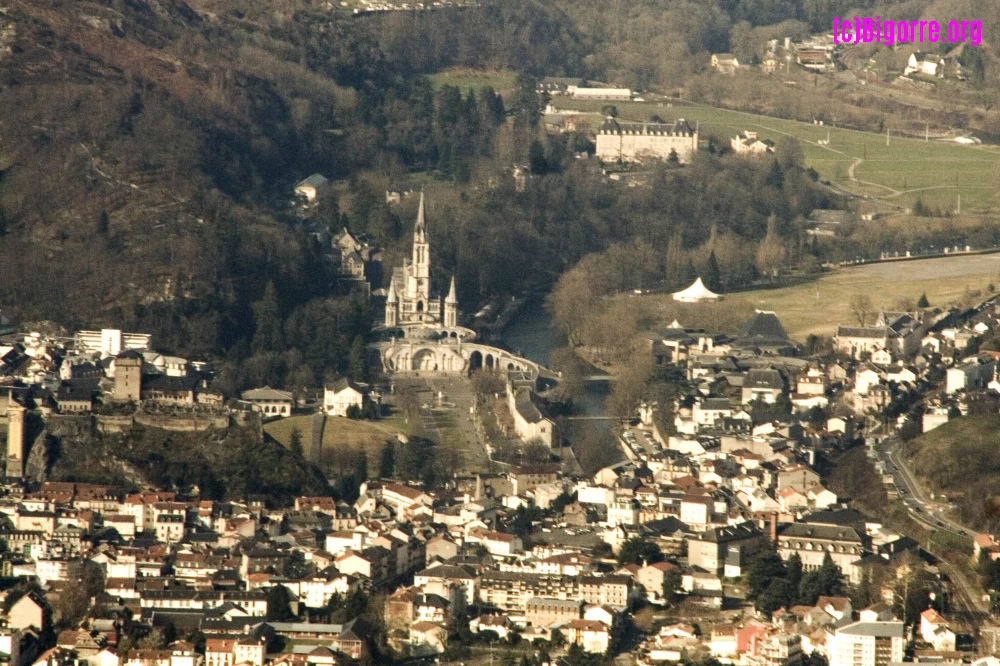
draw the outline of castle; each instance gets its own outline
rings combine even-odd
[[[426,232],[424,198],[421,192],[413,239],[412,259],[394,269],[387,296],[384,325],[389,328],[419,325],[452,328],[457,327],[457,300],[455,280],[452,276],[449,292],[442,302],[439,297],[432,295],[430,288],[430,246]]]

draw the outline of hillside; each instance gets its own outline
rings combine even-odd
[[[1000,414],[961,416],[919,437],[909,445],[913,452],[911,468],[935,491],[946,494],[948,498],[958,504],[958,514],[962,521],[983,530],[996,530],[1000,524]]]
[[[329,493],[328,485],[316,468],[273,441],[260,441],[250,429],[235,427],[204,432],[171,432],[155,428],[135,426],[124,434],[101,434],[84,427],[51,426],[45,446],[48,471],[44,480],[87,482],[113,484],[127,489],[162,488],[187,492],[194,486],[200,488],[202,498],[244,500],[249,496],[263,496],[276,506],[287,506],[297,495],[323,495]],[[32,451],[32,462],[37,461],[42,452]]]

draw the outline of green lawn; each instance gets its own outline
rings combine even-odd
[[[875,308],[893,309],[902,297],[917,301],[921,294],[926,294],[931,305],[940,306],[963,299],[967,288],[970,292],[981,291],[980,299],[985,298],[988,285],[992,283],[1000,289],[1000,254],[978,255],[873,264],[839,269],[823,275],[811,282],[775,289],[761,289],[728,294],[717,304],[697,306],[701,308],[716,309],[722,314],[735,309],[749,310],[748,305],[755,309],[775,311],[791,337],[803,342],[809,334],[833,335],[838,324],[857,325],[850,306],[850,300],[856,294],[863,293],[869,296]],[[664,321],[659,323],[669,324],[678,309],[670,294],[651,294],[641,298],[653,313],[662,312]],[[701,313],[703,319],[710,313]]]
[[[457,86],[465,92],[471,89],[476,90],[489,86],[507,98],[514,89],[516,76],[514,72],[509,70],[490,71],[484,70],[476,70],[464,68],[455,68],[436,73],[429,76],[435,91],[445,85]]]
[[[804,123],[678,101],[659,102],[616,102],[620,117],[631,120],[647,120],[655,114],[667,121],[682,117],[698,124],[702,135],[715,134],[725,141],[742,130],[755,130],[761,138],[775,140],[786,134],[800,140],[807,163],[825,179],[855,194],[873,197],[904,207],[912,207],[919,196],[926,205],[946,210],[954,210],[959,193],[963,212],[988,211],[997,207],[993,168],[1000,154],[1000,149],[992,146],[966,146],[953,143],[891,136],[887,147],[885,135]],[[555,97],[552,104],[560,108],[598,113],[607,102],[579,101],[566,97]],[[849,169],[857,159],[854,175],[857,180],[849,179]],[[829,137],[830,145],[819,145]]]

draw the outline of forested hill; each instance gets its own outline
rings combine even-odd
[[[317,171],[346,185],[339,205],[322,205],[318,219],[330,229],[369,232],[394,257],[404,250],[413,210],[386,207],[384,184],[417,171],[444,185],[428,205],[437,283],[456,273],[463,308],[538,285],[546,287],[587,254],[635,242],[656,259],[650,269],[662,273],[668,241],[693,249],[716,237],[739,249],[798,237],[800,218],[812,208],[830,203],[792,145],[754,167],[704,150],[690,169],[667,166],[650,174],[647,189],[611,183],[573,154],[589,147],[581,135],[547,136],[540,122],[533,76],[570,75],[631,85],[669,87],[706,68],[710,52],[732,48],[735,27],[745,19],[755,41],[770,35],[757,29],[806,30],[848,7],[845,1],[779,0],[484,0],[478,8],[358,16],[300,0],[0,0],[0,309],[21,321],[51,320],[67,328],[109,326],[152,332],[158,350],[223,361],[224,388],[232,391],[249,385],[304,386],[351,369],[350,349],[362,346],[372,316],[364,300],[331,296],[331,275],[313,238],[288,213],[287,198],[295,181]],[[435,88],[425,75],[451,66],[514,71],[518,81],[510,90]],[[722,283],[737,284],[753,274],[752,260],[736,251],[717,257]],[[512,165],[527,165],[532,175],[525,193],[515,192],[510,176]],[[906,11],[920,11],[930,3],[914,0]],[[767,28],[786,17],[801,23]]]

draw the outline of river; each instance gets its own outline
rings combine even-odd
[[[502,346],[534,362],[550,367],[550,356],[552,351],[566,344],[565,337],[553,324],[551,315],[540,302],[533,301],[524,305],[503,331],[500,341]],[[586,382],[586,391],[574,401],[573,415],[600,416],[606,415],[606,402],[609,392],[608,382]],[[603,429],[610,427],[611,421],[574,421],[568,435],[571,440],[584,426],[594,426]]]

